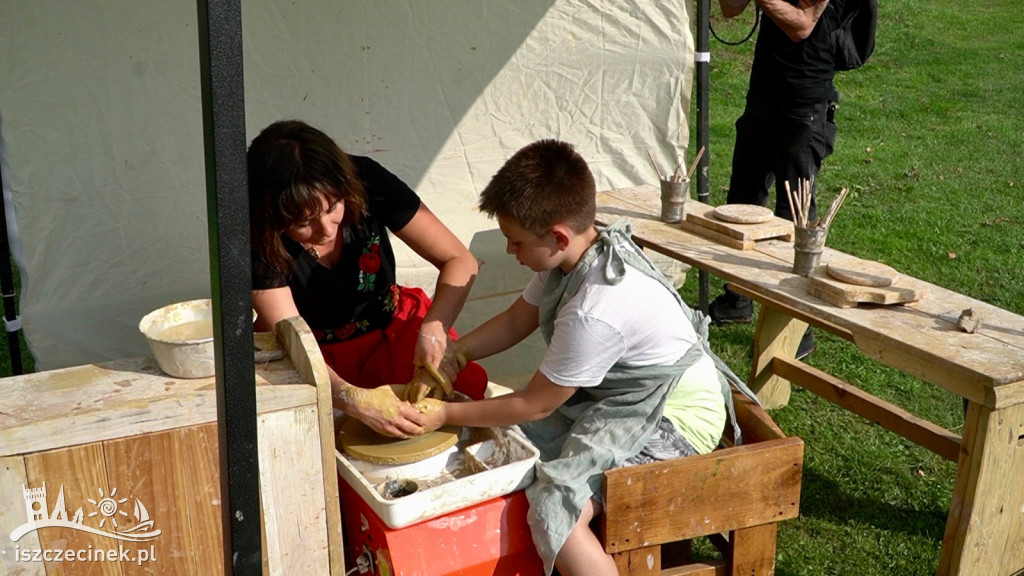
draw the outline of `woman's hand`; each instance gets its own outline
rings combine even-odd
[[[414,358],[416,365],[435,370],[450,382],[456,378],[458,370],[454,362],[454,348],[448,337],[448,327],[452,326],[462,309],[479,268],[478,262],[464,244],[422,203],[416,214],[396,235],[420,256],[431,263],[439,272],[430,308],[426,315],[421,328]]]
[[[390,385],[386,385],[371,389],[362,389],[346,383],[341,389],[335,392],[333,399],[335,407],[360,420],[376,432],[388,436],[405,439],[428,431],[424,426],[428,421],[417,407],[399,399]]]
[[[418,338],[414,358],[414,364],[424,368],[444,387],[446,394],[451,394],[452,384],[456,378],[460,369],[456,359],[456,345],[449,337],[441,322],[437,321],[423,322]]]

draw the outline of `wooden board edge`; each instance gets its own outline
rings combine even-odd
[[[25,503],[23,490],[40,487],[29,483],[27,475],[24,456],[0,456],[0,510],[4,511],[0,516],[0,574],[16,574],[20,576],[46,576],[45,566],[40,562],[27,562],[19,561],[15,554],[25,551],[41,550],[41,544],[36,531],[29,532],[20,537],[18,541],[12,541],[9,536],[21,525],[28,521]]]
[[[755,244],[753,240],[739,240],[720,233],[714,230],[707,228],[686,220],[684,220],[678,224],[683,229],[700,236],[707,238],[725,246],[739,250],[749,250],[753,248]]]
[[[317,412],[321,450],[322,479],[326,506],[331,574],[335,576],[346,575],[343,529],[335,457],[335,439],[332,390],[328,369],[315,338],[305,321],[300,316],[280,321],[274,329],[289,357],[302,378],[315,387],[317,398]]]

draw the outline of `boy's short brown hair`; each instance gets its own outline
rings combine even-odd
[[[588,165],[571,144],[551,139],[535,141],[517,151],[497,172],[481,194],[480,210],[489,215],[513,219],[524,229],[540,234],[559,223],[567,224],[573,231],[581,233],[593,226],[596,213],[596,184]]]

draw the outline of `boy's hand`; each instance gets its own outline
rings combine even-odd
[[[430,395],[438,399],[448,399],[454,397],[454,390],[451,382],[442,374],[428,366],[417,366],[412,379],[405,387],[403,399],[411,403],[416,403]]]
[[[459,371],[463,370],[472,358],[468,350],[467,351],[461,343],[455,340],[454,345],[454,360]]]
[[[422,417],[422,423],[423,433],[434,431],[445,425],[446,421],[446,409],[447,403],[441,401],[433,398],[426,398],[416,403],[414,406],[420,413]]]
[[[404,400],[414,404],[428,396],[434,389],[437,383],[434,380],[422,367],[417,367],[411,380],[406,385],[404,392]]]

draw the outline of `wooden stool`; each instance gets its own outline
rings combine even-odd
[[[762,576],[774,574],[777,522],[798,516],[803,456],[803,441],[797,437],[786,437],[764,410],[734,390],[733,397],[744,444],[719,449],[709,454],[627,467],[606,471],[604,485],[605,510],[599,521],[606,552],[612,555],[621,575],[727,575]],[[707,535],[723,554],[723,560],[691,563],[689,540]],[[731,427],[727,427],[726,438],[732,439]]]

